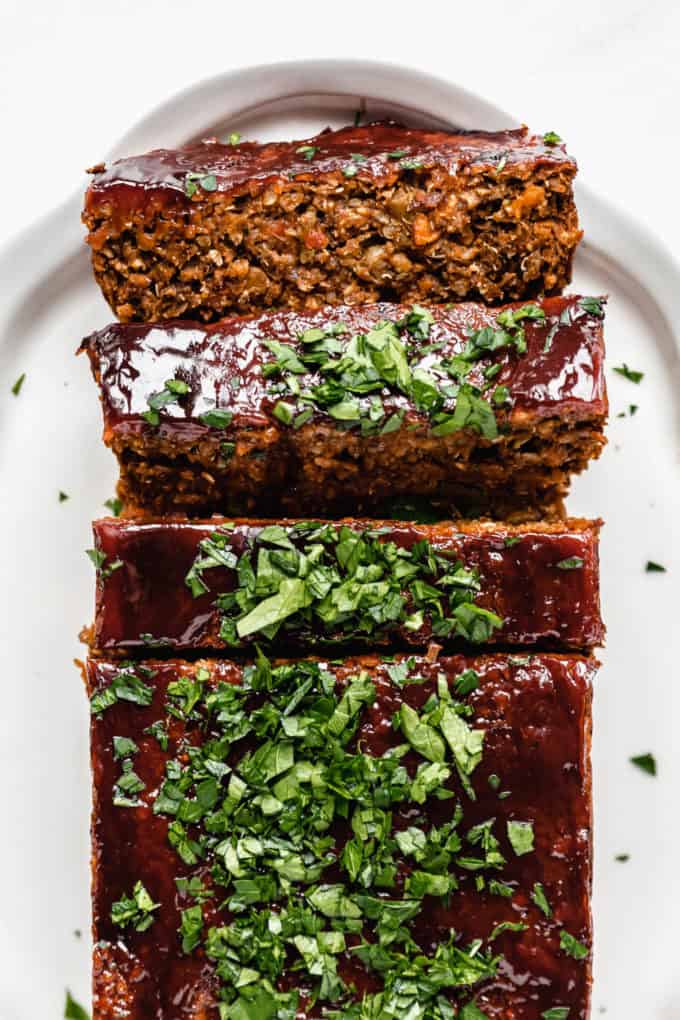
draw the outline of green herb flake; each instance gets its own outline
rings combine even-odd
[[[307,145],[303,145],[296,149],[296,153],[303,156],[305,160],[310,161],[314,158],[315,155],[318,150],[318,146]]]
[[[621,853],[616,855],[615,856],[615,861],[623,863],[624,862],[628,862],[630,859],[630,854],[626,853]]]
[[[653,754],[649,753],[645,753],[630,758],[629,761],[642,771],[652,776],[657,776],[657,763]]]
[[[588,957],[589,953],[589,949],[563,928],[560,932],[560,946],[562,950],[574,959],[579,961]]]
[[[535,882],[531,894],[531,898],[534,903],[548,919],[552,916],[552,910],[548,901],[542,884],[538,882]]]
[[[241,133],[237,131],[231,131],[228,137],[228,143],[233,146],[239,144],[242,138]]]
[[[572,570],[581,569],[584,565],[584,561],[581,557],[573,556],[560,560],[562,561],[557,562],[556,567],[561,570]]]
[[[556,1006],[542,1012],[541,1016],[543,1020],[568,1020],[570,1012],[570,1007],[564,1006]]]
[[[90,1020],[90,1014],[82,1005],[73,998],[69,990],[67,989],[63,1016],[65,1020]]]
[[[666,572],[666,568],[662,565],[656,562],[650,560],[646,562],[645,571],[648,572]]]
[[[114,517],[119,517],[123,508],[123,504],[122,500],[116,497],[111,498],[106,500],[103,505],[109,509]]]
[[[24,371],[17,379],[12,386],[11,389],[12,394],[16,397],[20,394],[22,388],[26,378],[26,374]]]
[[[187,197],[192,198],[197,192],[199,187],[206,192],[214,192],[217,188],[217,177],[213,174],[206,174],[190,171],[185,175],[184,192]]]
[[[58,495],[58,499],[59,503],[62,503],[66,501],[70,498],[68,494],[66,492],[59,490]]]
[[[507,835],[516,856],[522,856],[534,850],[534,836],[533,823],[526,821],[519,821],[509,820],[507,823]]]
[[[160,906],[159,902],[155,904],[141,881],[137,881],[130,896],[124,895],[111,905],[111,922],[119,927],[125,928],[131,925],[137,932],[143,932],[149,929],[155,920],[154,913]]]
[[[546,145],[550,146],[554,146],[562,142],[562,138],[556,132],[552,131],[547,131],[543,136],[543,140]]]
[[[233,417],[232,412],[222,409],[214,408],[199,415],[199,419],[204,425],[220,430],[225,429],[231,424]]]
[[[625,362],[620,366],[614,366],[613,370],[628,380],[635,384],[639,384],[645,376],[643,372],[631,369]]]

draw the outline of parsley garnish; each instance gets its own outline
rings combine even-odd
[[[503,621],[496,615],[475,605],[474,599],[479,589],[478,575],[465,569],[463,564],[435,551],[425,539],[406,550],[372,532],[304,521],[292,526],[269,525],[248,539],[247,549],[237,557],[232,550],[230,532],[219,528],[200,542],[198,554],[185,580],[195,598],[210,591],[205,574],[211,567],[226,567],[235,573],[236,588],[218,595],[214,602],[223,613],[220,635],[227,644],[238,646],[243,639],[258,633],[258,640],[272,641],[281,629],[336,641],[392,632],[401,627],[418,632],[429,619],[435,638],[456,634],[476,644],[487,640]]]
[[[581,557],[573,556],[560,560],[556,565],[559,570],[571,570],[580,569],[584,566],[584,561]]]
[[[113,497],[105,501],[103,505],[109,509],[114,517],[119,517],[123,508],[123,504],[122,500],[116,497]]]
[[[130,669],[124,669],[115,675],[108,687],[94,693],[91,698],[90,704],[92,714],[98,715],[118,701],[126,701],[145,706],[150,705],[153,697],[153,688],[148,685]]]
[[[624,363],[620,366],[614,366],[613,370],[635,384],[639,384],[644,377],[644,373],[636,370],[630,369],[626,363]]]
[[[595,297],[587,296],[579,299],[578,304],[584,311],[598,318],[604,318],[603,300]]]
[[[583,960],[589,955],[589,949],[563,928],[560,932],[560,948],[576,960]]]
[[[64,1012],[64,1020],[90,1020],[90,1015],[84,1007],[73,998],[69,990],[67,988]]]
[[[296,151],[296,153],[303,156],[305,160],[311,161],[318,150],[318,147],[309,145],[304,145],[299,147]]]
[[[526,821],[515,821],[511,820],[507,822],[507,832],[508,838],[517,857],[534,851],[534,838],[533,823]]]
[[[189,392],[190,388],[188,384],[182,380],[176,379],[168,379],[164,385],[164,389],[151,395],[147,400],[149,410],[142,413],[142,417],[152,426],[158,426],[160,422],[160,410],[169,404],[178,402],[180,397],[185,395]]]
[[[85,550],[86,554],[94,565],[100,577],[105,580],[112,574],[123,566],[123,561],[119,559],[114,560],[106,565],[107,555],[98,549],[94,548]]]
[[[230,145],[236,145],[240,142],[242,137],[240,132],[236,131],[231,131],[228,137],[228,141]]]
[[[556,132],[552,131],[547,131],[543,136],[543,140],[546,145],[550,146],[554,146],[562,142],[562,138]]]
[[[645,571],[648,572],[666,572],[666,568],[662,565],[651,560],[646,562]]]
[[[217,188],[217,177],[213,174],[205,174],[191,171],[186,174],[184,188],[185,195],[190,198],[197,192],[199,186],[206,192],[214,192]]]
[[[138,932],[144,932],[153,924],[154,918],[153,913],[159,908],[160,904],[154,902],[141,881],[137,881],[130,896],[123,896],[111,905],[111,919],[114,924],[124,928],[130,925]]]
[[[18,396],[22,388],[26,378],[26,374],[25,372],[20,375],[12,386],[11,391],[14,396]]]
[[[543,1020],[568,1020],[570,1011],[570,1007],[562,1006],[556,1006],[542,1012],[541,1016]]]
[[[533,888],[531,898],[535,904],[543,913],[546,917],[550,918],[552,915],[552,910],[545,894],[544,888],[540,882],[535,882]]]
[[[58,499],[59,503],[63,503],[69,499],[69,495],[66,492],[59,490],[58,495]]]
[[[620,853],[615,856],[615,860],[618,862],[626,862],[630,860],[630,854],[626,853]]]
[[[630,762],[646,773],[653,776],[657,776],[657,765],[655,757],[649,752],[629,758]]]

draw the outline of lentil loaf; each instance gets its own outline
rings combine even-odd
[[[287,515],[360,513],[390,515],[393,501],[426,498],[438,502],[440,517],[485,515],[526,520],[561,511],[571,475],[580,471],[603,449],[607,402],[603,363],[604,299],[573,295],[491,310],[481,305],[338,307],[312,313],[279,312],[203,325],[182,321],[149,325],[113,324],[82,342],[101,392],[105,441],[117,456],[120,467],[119,495],[130,512]]]
[[[439,658],[431,654],[382,660],[374,656],[337,662],[309,661],[242,664],[226,661],[87,662],[86,679],[91,700],[94,992],[93,1020],[205,1020],[328,1016],[351,1018],[405,1016],[495,1020],[588,1019],[591,980],[591,683],[597,663],[590,659],[542,654],[520,659],[509,655]]]
[[[127,656],[162,649],[176,654],[218,649],[242,649],[253,645],[308,653],[319,647],[398,647],[424,650],[432,639],[445,646],[476,645],[585,649],[602,644],[604,634],[599,605],[599,522],[582,520],[515,526],[479,522],[429,525],[379,520],[311,521],[196,521],[173,519],[142,521],[108,518],[94,522],[94,554],[99,565],[94,629],[88,635],[91,646],[101,654]]]
[[[178,317],[206,320],[280,307],[309,311],[330,304],[360,304],[381,301],[479,301],[494,304],[559,293],[570,280],[573,254],[581,236],[571,188],[577,165],[556,140],[530,135],[526,128],[492,133],[426,131],[382,123],[324,132],[303,142],[222,144],[213,138],[175,150],[159,150],[94,167],[83,214],[95,277],[116,316],[122,321],[153,321]]]

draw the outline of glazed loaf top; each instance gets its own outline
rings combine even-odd
[[[187,201],[198,191],[218,191],[233,195],[259,192],[274,178],[307,178],[332,174],[361,177],[384,182],[404,169],[439,168],[448,175],[464,174],[484,169],[500,173],[521,167],[552,166],[573,175],[576,171],[575,161],[566,154],[562,145],[551,144],[522,128],[497,132],[446,132],[409,128],[388,122],[325,131],[309,139],[285,142],[223,144],[212,138],[175,149],[160,149],[116,161],[109,166],[99,165],[92,169],[93,177],[86,203],[91,208],[109,200],[135,207],[142,206],[150,193],[163,194],[175,201]]]

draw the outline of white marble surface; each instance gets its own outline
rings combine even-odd
[[[483,3],[386,0],[333,6],[307,0],[292,3],[166,0],[31,0],[2,0],[0,18],[3,58],[0,64],[0,104],[4,157],[0,210],[3,238],[11,236],[36,214],[50,209],[82,182],[82,169],[97,161],[138,117],[172,93],[204,77],[239,66],[306,57],[367,57],[411,65],[451,79],[512,112],[537,130],[556,129],[567,141],[589,183],[647,223],[668,245],[677,245],[680,207],[669,195],[680,155],[677,107],[680,88],[680,6],[668,0],[520,0],[487,0]],[[18,203],[16,184],[31,201]]]

